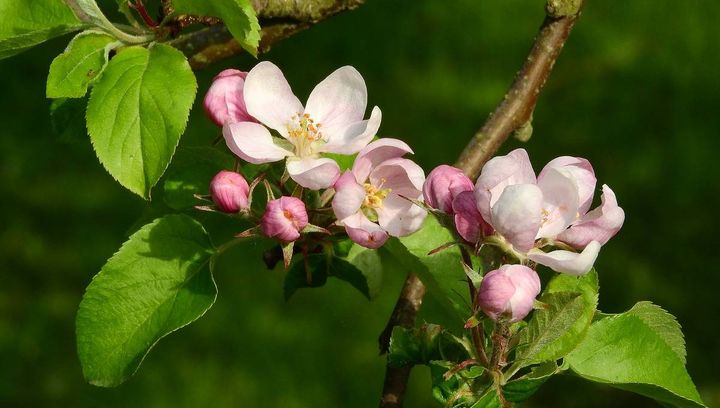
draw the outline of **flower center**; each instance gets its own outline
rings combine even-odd
[[[320,130],[321,124],[316,122],[306,113],[302,114],[298,113],[292,116],[293,124],[288,126],[288,130],[289,138],[295,147],[297,156],[302,158],[314,155],[314,153],[317,142],[322,142],[323,136]]]
[[[383,201],[392,190],[389,188],[382,189],[385,179],[382,179],[379,186],[375,186],[370,183],[364,183],[363,186],[366,192],[366,195],[363,201],[362,208],[363,213],[367,216],[369,220],[376,222],[378,218],[376,210],[383,207]]]

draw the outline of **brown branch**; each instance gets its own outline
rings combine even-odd
[[[343,11],[355,9],[365,1],[363,0],[252,0],[261,23],[261,38],[259,48],[260,54],[269,51],[270,47],[279,41],[300,32],[321,21]],[[224,59],[234,56],[243,52],[242,48],[223,24],[199,30],[182,36],[169,43],[180,50],[187,56],[192,68],[197,70]]]
[[[466,146],[455,165],[472,178],[477,177],[483,166],[513,132],[520,131],[528,132],[531,128],[532,115],[540,92],[550,74],[555,63],[579,15],[583,0],[549,0],[546,7],[547,15],[523,65],[514,80],[504,98],[479,131]],[[387,368],[380,408],[400,407],[410,373],[411,367],[406,367],[401,370]],[[402,304],[421,304],[424,290],[418,290],[410,293],[402,292],[396,306]],[[391,332],[393,327],[402,323],[395,320],[394,312],[383,333]],[[409,320],[414,322],[417,309],[412,316],[404,315],[402,324],[407,325]],[[421,296],[417,298],[407,296],[413,294]],[[413,274],[408,279],[417,279]],[[397,401],[393,404],[385,401]]]

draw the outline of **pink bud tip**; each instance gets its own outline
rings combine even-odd
[[[284,196],[278,199],[269,201],[260,223],[261,229],[266,236],[277,239],[283,242],[289,242],[297,240],[300,236],[300,232],[308,223],[308,216],[305,205],[299,198]]]
[[[231,213],[236,213],[242,209],[246,209],[248,205],[249,184],[241,174],[235,172],[223,170],[213,177],[210,183],[210,192],[212,199],[216,205],[222,212]]]
[[[243,91],[247,72],[243,72],[235,69],[228,69],[219,73],[214,79],[204,99],[204,108],[207,115],[217,126],[221,127],[227,123],[247,122],[248,121],[253,122],[257,121],[247,112]]]
[[[431,171],[426,180],[423,186],[423,194],[425,202],[432,207],[449,214],[453,214],[452,203],[456,196],[465,191],[473,191],[474,187],[472,182],[460,169],[446,165],[440,165]]]
[[[495,320],[502,316],[508,316],[514,322],[521,320],[532,310],[535,299],[540,292],[540,281],[536,272],[527,266],[519,265],[503,265],[498,269],[487,273],[482,280],[478,293],[478,302],[482,310],[491,318]]]

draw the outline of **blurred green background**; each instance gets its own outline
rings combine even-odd
[[[202,319],[159,342],[134,378],[116,389],[99,389],[84,383],[75,350],[74,317],[85,286],[126,237],[127,231],[143,211],[146,204],[114,182],[97,161],[87,137],[73,143],[60,143],[51,131],[44,86],[49,64],[69,40],[62,38],[0,63],[0,395],[0,406],[181,406],[375,407],[382,386],[384,358],[378,356],[376,340],[390,312],[404,277],[397,273],[386,273],[384,290],[370,303],[345,283],[332,281],[322,289],[301,291],[287,304],[282,299],[282,273],[263,269],[257,244],[233,251],[221,261],[215,275],[220,291],[217,303]],[[602,311],[621,312],[644,298],[661,305],[679,318],[688,342],[688,368],[709,406],[720,405],[720,343],[717,339],[720,282],[717,210],[720,205],[720,114],[719,3],[709,0],[681,2],[666,0],[590,0],[560,59],[535,112],[534,135],[526,145],[537,171],[555,155],[576,155],[590,159],[600,182],[612,186],[628,217],[622,232],[603,249],[596,266],[600,273]],[[543,17],[542,0],[370,0],[360,9],[333,18],[279,44],[262,57],[280,65],[302,100],[315,84],[340,65],[354,64],[368,81],[369,102],[383,109],[382,135],[408,140],[425,169],[452,161],[500,99],[522,61]],[[528,405],[564,407],[655,406],[650,400],[569,377],[553,378]],[[182,145],[208,145],[218,134],[196,104]],[[433,407],[426,368],[414,369],[407,407]],[[226,66],[248,70],[255,61],[243,55],[198,73],[201,96],[212,76]],[[510,140],[503,152],[522,145]]]

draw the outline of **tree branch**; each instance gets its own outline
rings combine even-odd
[[[547,15],[523,65],[510,87],[503,100],[464,149],[455,165],[473,179],[478,176],[483,166],[514,131],[531,132],[532,114],[541,91],[580,13],[583,0],[548,0],[546,7]],[[401,407],[411,368],[393,369],[387,367],[380,408]],[[425,291],[416,287],[423,284],[419,281],[411,284],[417,288],[413,291],[403,290],[396,305],[396,309],[403,304],[421,304]],[[399,325],[407,327],[408,323],[413,326],[417,310],[410,315],[404,313],[402,321],[397,320],[396,313],[393,313],[383,333],[391,332],[393,327]],[[407,279],[405,286],[417,278],[411,274]]]
[[[273,44],[343,11],[355,9],[363,4],[364,0],[253,0],[253,5],[257,13],[262,27],[259,53],[268,52]],[[183,35],[169,43],[180,50],[187,56],[192,68],[197,70],[224,59],[240,54],[243,50],[224,25],[216,25]]]

